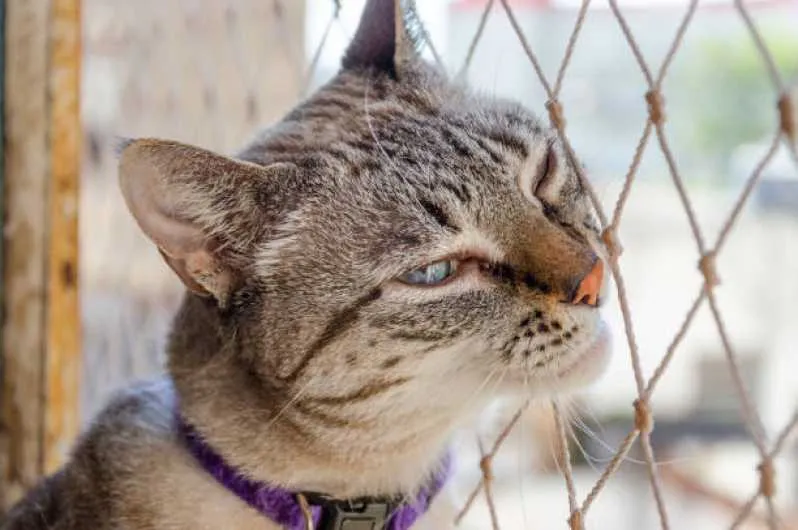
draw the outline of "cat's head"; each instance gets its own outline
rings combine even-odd
[[[521,105],[469,93],[419,58],[414,10],[395,0],[371,0],[337,76],[233,159],[174,142],[144,139],[131,142],[123,149],[120,170],[123,192],[134,217],[187,286],[217,318],[214,333],[245,370],[290,405],[284,411],[302,425],[332,432],[337,428],[367,429],[385,417],[398,426],[388,437],[395,441],[417,439],[420,432],[465,415],[496,392],[539,393],[574,388],[595,379],[606,359],[607,339],[597,308],[606,279],[597,225],[586,193],[555,135]]]

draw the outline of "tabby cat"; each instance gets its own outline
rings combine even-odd
[[[607,361],[608,336],[598,311],[606,281],[603,249],[589,199],[555,135],[519,104],[473,94],[420,58],[417,20],[411,1],[370,0],[336,77],[232,158],[171,141],[142,138],[124,143],[118,168],[123,195],[134,218],[188,290],[174,322],[168,345],[168,377],[127,390],[114,398],[78,442],[68,465],[34,489],[7,517],[3,529],[274,529],[293,526],[246,496],[288,495],[305,516],[295,527],[342,530],[405,528],[384,517],[327,516],[349,499],[366,507],[399,511],[435,478],[444,478],[451,433],[469,422],[497,395],[549,395],[579,387],[595,379]],[[439,494],[428,511],[425,503],[410,520],[412,528],[441,530],[452,525]]]

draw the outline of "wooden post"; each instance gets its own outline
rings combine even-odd
[[[80,70],[80,0],[5,0],[5,53],[4,98],[5,122],[4,206],[5,214],[3,266],[3,341],[0,404],[0,512],[17,500],[42,474],[58,468],[78,430],[78,382],[80,367],[78,280],[78,190],[80,151],[79,86]]]
[[[81,369],[80,329],[78,287],[78,223],[80,164],[80,139],[82,134],[79,111],[81,42],[80,29],[80,0],[53,0],[51,15],[50,70],[49,80],[50,98],[50,146],[51,168],[48,259],[48,280],[46,372],[46,394],[43,459],[45,473],[55,471],[63,462],[78,431],[79,425],[79,380]]]

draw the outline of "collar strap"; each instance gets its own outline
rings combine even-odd
[[[334,499],[319,493],[292,491],[250,479],[231,466],[202,439],[201,435],[179,415],[177,423],[179,437],[200,465],[224,487],[260,513],[289,530],[408,530],[417,519],[427,511],[433,499],[443,486],[450,472],[450,459],[448,455],[443,459],[439,470],[426,485],[422,487],[414,498],[406,500],[386,497],[366,497],[344,500]],[[310,515],[311,523],[306,514]]]

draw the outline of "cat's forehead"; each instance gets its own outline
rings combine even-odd
[[[434,136],[458,129],[474,138],[483,136],[500,144],[507,144],[524,155],[525,146],[547,136],[548,132],[531,112],[516,102],[473,93],[465,87],[452,83],[436,70],[420,67],[416,75],[404,77],[401,82],[386,76],[372,76],[367,74],[344,72],[315,94],[294,117],[318,125],[328,120],[332,126],[344,126],[340,133],[356,132],[377,141],[381,139],[376,132],[389,133],[390,137],[416,137],[416,147],[434,149],[434,145],[424,145],[417,135]]]
[[[531,112],[516,103],[473,94],[461,87],[452,84],[436,72],[420,71],[417,76],[397,81],[389,77],[347,72],[342,73],[289,114],[262,146],[273,160],[293,162],[328,173],[320,186],[350,183],[358,177],[366,177],[368,181],[359,183],[392,184],[399,173],[404,184],[452,175],[463,181],[477,179],[486,184],[519,168],[531,156],[537,156],[537,146],[551,140],[551,134]]]
[[[499,211],[505,217],[525,207],[527,200],[519,189],[519,175],[525,168],[534,167],[554,135],[531,112],[517,103],[474,93],[450,82],[442,75],[431,70],[420,70],[413,76],[405,75],[401,81],[382,75],[371,75],[367,72],[343,72],[309,98],[250,148],[245,158],[266,165],[276,162],[285,162],[299,167],[280,188],[287,201],[303,209],[303,225],[310,223],[324,229],[332,224],[342,226],[337,218],[344,212],[354,211],[390,220],[385,230],[389,232],[401,226],[408,226],[404,232],[420,232],[409,228],[419,220],[442,218],[438,210],[448,211],[451,216],[465,215],[472,224],[495,221]],[[381,224],[369,221],[369,232],[376,232]]]

